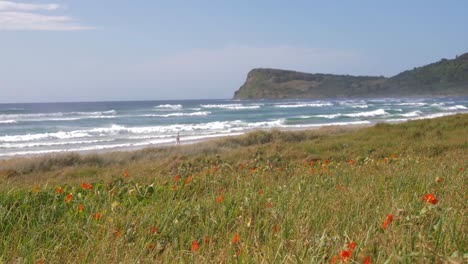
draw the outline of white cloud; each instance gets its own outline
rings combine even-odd
[[[59,9],[61,5],[55,4],[38,4],[20,3],[8,1],[0,1],[0,31],[4,30],[11,31],[38,31],[71,31],[92,29],[94,28],[81,25],[75,22],[72,17],[61,15],[53,15],[38,13],[38,11],[54,11]]]
[[[61,7],[57,4],[36,4],[20,3],[9,1],[0,1],[0,11],[9,10],[33,11],[34,10],[55,10]]]

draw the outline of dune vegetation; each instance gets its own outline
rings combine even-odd
[[[290,263],[467,263],[467,217],[468,113],[429,120],[419,120],[395,125],[381,124],[364,128],[331,127],[307,131],[258,131],[243,136],[220,139],[193,145],[89,155],[65,154],[54,156],[0,160],[0,262],[9,263],[165,263],[206,262]]]

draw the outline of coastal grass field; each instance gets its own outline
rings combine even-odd
[[[253,263],[462,263],[468,262],[467,231],[468,114],[391,125],[381,124],[364,128],[331,127],[306,131],[257,131],[243,136],[221,139],[190,145],[91,155],[65,154],[54,156],[0,160],[0,263],[211,263],[230,262]]]

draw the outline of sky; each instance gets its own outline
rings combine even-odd
[[[468,1],[378,1],[278,1],[274,0],[198,1],[86,0],[52,0],[48,1],[20,0],[0,0],[0,103],[39,102],[205,99],[228,99],[242,84],[251,68],[276,68],[315,73],[392,76],[402,71],[468,52]]]

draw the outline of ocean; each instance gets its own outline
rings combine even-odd
[[[173,145],[178,132],[182,143],[192,143],[215,137],[238,135],[257,129],[297,129],[316,128],[324,126],[369,125],[381,122],[396,123],[417,119],[432,118],[468,112],[468,97],[460,98],[395,98],[312,100],[177,100],[168,101],[102,102],[50,103],[0,104],[0,158],[64,152],[82,152],[107,151],[169,145]]]

